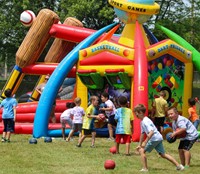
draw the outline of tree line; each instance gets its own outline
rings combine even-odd
[[[75,17],[84,23],[84,27],[93,29],[97,30],[113,22],[116,17],[114,12],[113,7],[108,4],[107,0],[78,0],[38,0],[34,1],[24,0],[20,1],[16,0],[0,0],[0,21],[1,19],[0,28],[0,64],[2,71],[0,74],[1,77],[4,73],[4,68],[8,68],[8,72],[12,69],[15,64],[15,55],[20,45],[29,29],[23,26],[20,21],[20,14],[25,10],[31,10],[37,15],[42,8],[47,8],[53,11],[59,15],[61,22],[62,22],[68,17]],[[155,28],[155,22],[166,27],[175,32],[186,40],[193,45],[196,49],[200,51],[200,33],[199,29],[200,17],[200,12],[198,9],[200,8],[200,4],[199,0],[159,0],[154,2],[156,2],[160,5],[161,9],[159,14],[152,16],[146,24],[151,30],[159,41],[168,38],[162,32]],[[43,54],[40,59],[44,58]]]

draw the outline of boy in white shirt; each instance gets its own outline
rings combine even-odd
[[[190,150],[195,142],[197,141],[198,137],[198,133],[194,125],[186,118],[182,116],[180,116],[177,110],[177,108],[173,107],[172,107],[168,109],[167,113],[170,119],[173,120],[172,125],[172,127],[174,131],[171,135],[172,139],[173,138],[184,133],[186,133],[186,137],[180,138],[179,148],[178,146],[179,155],[181,162],[181,164],[185,166],[185,168],[188,168],[190,166],[190,162],[191,156]],[[178,130],[176,129],[179,128]]]
[[[184,169],[183,165],[179,164],[171,155],[165,153],[164,147],[162,141],[163,141],[163,137],[162,136],[153,123],[148,117],[144,115],[146,111],[146,107],[142,104],[135,105],[134,112],[137,117],[137,118],[141,119],[141,134],[140,138],[139,145],[136,149],[138,150],[141,156],[141,160],[143,165],[143,168],[139,171],[143,172],[147,172],[148,170],[146,152],[150,152],[149,153],[154,149],[157,151],[162,158],[166,159],[175,165],[177,170],[184,170]],[[144,140],[145,135],[146,133],[146,139]]]

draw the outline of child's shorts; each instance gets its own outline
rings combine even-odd
[[[8,118],[10,119],[3,119],[4,126],[4,130],[2,131],[7,132],[14,132],[15,123],[13,118]]]
[[[69,128],[72,128],[73,124],[72,120],[70,119],[65,120],[67,119],[60,119],[60,120],[62,127],[62,128],[66,128],[66,124],[67,124],[71,127]]]
[[[72,128],[74,131],[78,131],[81,132],[82,130],[82,123],[74,123],[72,127]]]
[[[145,147],[145,152],[146,152],[150,153],[154,148],[159,154],[165,154],[165,152],[164,147],[162,141],[148,141]]]
[[[110,124],[114,126],[118,125],[117,124],[114,118],[116,116],[114,115],[110,115],[108,118],[108,124]]]
[[[121,139],[123,140],[123,143],[131,143],[131,135],[121,134],[117,134],[116,133],[115,138],[116,143],[120,143],[119,144],[122,142]]]
[[[195,143],[198,138],[197,138],[193,140],[182,140],[180,141],[178,149],[183,149],[189,151],[192,147],[194,143]]]
[[[92,135],[90,134],[97,131],[94,129],[82,129],[83,133],[83,135]]]

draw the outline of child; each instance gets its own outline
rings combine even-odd
[[[3,118],[4,127],[2,139],[2,142],[10,142],[11,132],[14,132],[14,124],[16,116],[16,109],[17,103],[16,99],[12,97],[12,93],[11,89],[6,89],[4,93],[5,93],[6,99],[4,99],[1,103],[0,107],[3,107],[2,120]]]
[[[60,117],[60,121],[62,126],[62,134],[63,140],[66,140],[65,133],[66,124],[67,122],[70,127],[71,128],[72,128],[73,122],[72,123],[72,118],[71,118],[72,116],[71,111],[72,113],[72,108],[76,105],[74,104],[76,103],[72,102],[73,103],[70,102],[66,103],[67,110],[66,110],[62,113]]]
[[[141,160],[143,165],[143,168],[139,171],[143,172],[147,172],[148,170],[146,152],[150,152],[149,153],[154,149],[157,151],[162,158],[166,159],[175,165],[177,170],[182,170],[184,169],[183,165],[179,164],[173,157],[168,154],[166,154],[164,149],[162,141],[163,141],[163,137],[162,136],[153,123],[148,117],[144,115],[146,111],[146,107],[142,104],[138,104],[134,109],[134,112],[137,117],[137,118],[141,119],[141,135],[139,145],[136,149],[138,150],[141,156]],[[146,138],[144,141],[144,134],[146,134]]]
[[[190,150],[195,142],[198,138],[198,133],[196,129],[192,123],[186,118],[182,116],[180,116],[177,110],[177,108],[173,107],[171,107],[167,112],[168,115],[171,120],[173,120],[172,125],[172,127],[174,131],[171,135],[172,138],[185,132],[186,132],[186,136],[184,138],[180,138],[180,141],[178,149],[179,151],[179,155],[181,162],[181,164],[185,166],[185,168],[188,168],[190,165],[191,155]],[[176,129],[179,128],[179,129],[177,132]]]
[[[114,141],[114,137],[113,128],[117,127],[116,126],[116,122],[114,118],[115,116],[115,111],[116,109],[112,101],[110,100],[109,99],[109,94],[105,92],[104,91],[101,95],[101,99],[103,103],[104,102],[106,105],[106,107],[101,108],[98,110],[105,111],[106,115],[108,118],[108,124],[109,136],[108,140],[113,141]]]
[[[168,108],[168,104],[166,100],[165,101],[166,93],[163,89],[163,91],[160,91],[159,96],[161,97],[155,98],[155,99],[153,103],[153,107],[152,109],[151,116],[154,120],[154,123],[157,128],[162,135],[164,129],[165,128],[163,128],[165,120],[166,113]]]
[[[196,129],[198,130],[198,126],[200,121],[199,118],[199,117],[196,111],[196,104],[195,106],[196,102],[194,98],[189,98],[188,101],[189,106],[190,106],[188,110],[189,115],[188,119],[192,122]]]
[[[84,110],[81,106],[80,108],[81,102],[81,98],[78,97],[74,99],[74,102],[76,106],[73,108],[71,113],[73,116],[73,125],[71,130],[69,134],[67,139],[66,140],[67,142],[71,140],[70,139],[73,135],[75,131],[79,131],[79,139],[81,138],[81,134],[82,128],[83,118],[82,118],[85,114]]]
[[[116,145],[116,153],[119,153],[119,145],[122,138],[124,143],[125,141],[126,145],[126,155],[129,156],[130,154],[130,147],[132,131],[133,119],[133,114],[131,109],[127,108],[127,98],[124,96],[120,96],[118,100],[119,104],[120,104],[120,108],[117,109],[115,113],[115,119],[117,123],[116,130],[116,139],[115,137]]]
[[[95,143],[96,131],[94,127],[94,123],[95,119],[101,120],[100,119],[98,115],[94,115],[95,112],[96,114],[96,108],[98,105],[98,97],[96,96],[91,96],[90,101],[91,104],[89,106],[86,110],[85,116],[84,116],[82,129],[83,133],[82,137],[80,138],[78,144],[75,146],[80,147],[81,147],[81,145],[84,140],[88,135],[92,134],[92,143],[90,147],[93,148],[95,147]]]

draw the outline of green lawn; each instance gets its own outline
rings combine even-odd
[[[138,143],[131,143],[131,156],[125,156],[125,145],[120,145],[120,151],[121,151],[119,155],[114,155],[109,152],[109,148],[115,144],[109,141],[105,138],[96,138],[96,148],[90,148],[91,138],[86,138],[82,145],[81,149],[76,147],[75,146],[79,137],[75,137],[74,141],[68,143],[64,141],[59,138],[53,139],[53,143],[44,143],[44,139],[38,139],[38,144],[29,144],[29,140],[31,137],[31,135],[12,135],[10,143],[1,143],[0,146],[1,155],[0,162],[1,169],[0,170],[0,174],[69,174],[117,174],[131,174],[140,173],[139,170],[141,169],[140,156],[135,154],[134,151]],[[156,174],[168,173],[169,174],[179,173],[183,171],[176,171],[174,166],[167,161],[161,158],[154,151],[148,155],[149,173]],[[184,174],[199,173],[200,163],[200,155],[199,151],[200,147],[200,143],[195,143],[191,151],[192,155],[191,167],[183,172]],[[177,151],[178,142],[170,144],[164,141],[165,148],[168,153],[172,155],[179,161]],[[104,163],[106,159],[111,159],[115,161],[116,165],[115,170],[104,170]]]

